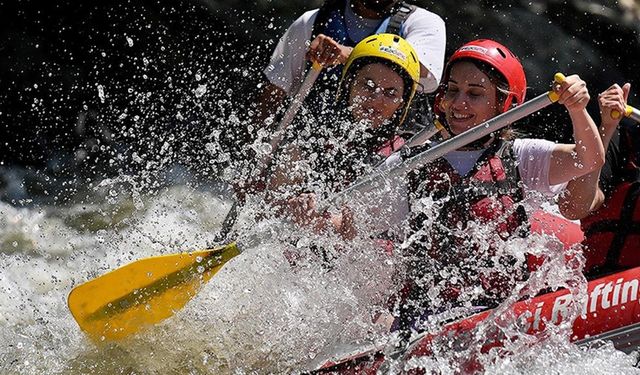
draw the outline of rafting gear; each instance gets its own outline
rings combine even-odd
[[[436,207],[435,220],[429,220],[431,212],[427,214],[420,211],[410,219],[410,234],[412,245],[407,253],[410,271],[407,275],[404,295],[399,298],[399,317],[398,326],[404,339],[408,339],[416,320],[426,312],[433,309],[434,299],[440,301],[437,306],[458,307],[460,298],[479,286],[483,289],[480,294],[475,293],[471,303],[475,305],[494,306],[506,297],[516,282],[524,278],[526,274],[526,264],[514,269],[515,259],[505,255],[495,256],[495,244],[491,243],[484,247],[470,240],[468,233],[464,231],[471,221],[480,226],[489,226],[503,241],[515,235],[524,236],[528,234],[527,216],[523,206],[519,203],[525,197],[511,143],[498,139],[478,158],[472,170],[465,175],[460,175],[444,157],[408,174],[409,197],[413,202],[430,196]],[[441,277],[433,270],[445,270],[446,277]],[[425,230],[426,223],[433,223]],[[504,269],[512,270],[505,274]]]
[[[403,95],[403,105],[399,110],[399,115],[395,122],[396,127],[404,121],[416,91],[420,77],[420,64],[415,51],[411,45],[405,40],[399,36],[391,34],[378,34],[366,38],[356,45],[350,55],[343,69],[336,100],[339,100],[342,95],[347,95],[347,88],[352,82],[349,78],[355,76],[357,69],[367,64],[375,62],[383,62],[399,73],[405,82],[405,89]]]
[[[104,275],[77,286],[70,293],[68,303],[73,316],[81,328],[97,341],[111,341],[127,337],[149,325],[155,324],[174,314],[198,292],[198,288],[209,279],[207,272],[215,273],[228,261],[241,253],[241,249],[233,243],[216,249],[142,259],[114,270]],[[366,194],[377,187],[382,179],[401,176],[475,140],[489,132],[495,131],[557,101],[557,93],[550,91],[479,126],[454,137],[408,159],[399,164],[363,177],[358,182],[319,205],[322,212],[330,205],[338,205],[353,194]],[[169,303],[167,308],[162,307],[166,298],[181,302],[174,304]],[[164,271],[164,275],[154,272],[157,266]],[[149,314],[157,309],[163,310],[163,314]],[[195,279],[188,277],[195,270],[198,274]],[[559,82],[564,77],[557,73],[556,78]],[[166,263],[161,259],[172,260]],[[118,306],[113,310],[109,310],[113,306]],[[85,319],[90,319],[87,325]]]
[[[350,38],[347,27],[344,14],[347,4],[347,0],[326,0],[320,8],[314,22],[311,40],[314,40],[320,33],[330,37],[342,45],[353,47],[357,44]],[[391,8],[389,17],[380,21],[380,24],[375,33],[388,33],[401,35],[401,28],[403,23],[416,8],[414,5],[396,1],[397,4]]]
[[[509,110],[514,104],[519,105],[523,103],[526,95],[527,84],[524,69],[518,57],[511,52],[507,47],[495,41],[487,39],[480,39],[467,43],[456,50],[446,65],[442,82],[446,84],[449,79],[451,68],[456,61],[465,60],[467,59],[480,61],[487,64],[492,68],[496,70],[503,76],[507,83],[509,92],[502,107],[502,112]]]
[[[612,118],[616,119],[623,115],[632,119],[637,122],[640,122],[640,110],[637,109],[629,105],[626,105],[624,113],[621,114],[620,112],[616,111],[612,111],[611,116]]]
[[[444,112],[442,106],[442,102],[447,90],[447,85],[450,78],[451,68],[456,62],[469,60],[479,62],[486,65],[500,74],[508,86],[506,88],[507,92],[500,113],[506,112],[514,106],[522,104],[525,100],[527,84],[524,69],[519,59],[505,46],[495,41],[487,39],[480,39],[467,43],[455,51],[445,67],[442,82],[436,93],[434,104],[434,111],[437,117],[443,124],[449,133],[452,133],[446,121]],[[490,140],[489,136],[480,140],[473,145],[475,147],[481,147]]]
[[[637,249],[640,238],[640,205],[638,201],[640,194],[640,181],[620,183],[602,207],[592,214],[581,220],[582,229],[585,234],[584,249],[586,261],[585,270],[589,275],[608,273],[623,269],[640,266],[640,254]]]
[[[459,175],[453,167],[443,158],[437,160],[419,170],[409,174],[409,186],[410,194],[416,199],[429,195],[435,200],[440,200],[448,196],[452,197],[441,209],[441,218],[438,222],[449,228],[453,228],[460,222],[465,223],[470,220],[484,222],[498,222],[497,231],[503,239],[511,236],[526,220],[526,215],[522,206],[515,204],[523,200],[524,194],[521,184],[516,160],[511,148],[512,143],[498,139],[478,158],[471,172],[464,176]]]
[[[93,339],[98,342],[122,339],[134,334],[147,325],[156,324],[171,316],[191,299],[202,284],[207,282],[228,261],[241,253],[235,243],[224,246],[201,251],[152,257],[136,261],[75,287],[68,296],[68,307],[79,326]]]
[[[443,350],[463,350],[473,345],[478,348],[466,353],[486,354],[490,352],[499,353],[500,348],[519,339],[519,334],[528,339],[539,337],[543,340],[557,329],[549,329],[549,325],[571,324],[569,340],[579,346],[590,347],[594,342],[611,341],[616,349],[628,354],[637,350],[640,339],[639,301],[638,288],[640,281],[640,267],[599,278],[589,282],[586,289],[587,300],[583,304],[582,314],[575,316],[572,310],[575,296],[564,289],[516,303],[505,311],[487,310],[445,325],[436,332],[430,330],[414,337],[407,347],[398,348],[394,340],[386,347],[379,345],[361,349],[358,353],[332,358],[324,362],[313,374],[366,374],[389,373],[390,365],[410,373],[421,373],[428,369],[421,368],[422,364],[430,364],[432,356]],[[463,373],[483,373],[482,363],[476,356],[460,357],[461,363],[456,363],[456,368]],[[504,354],[508,355],[510,351],[505,349]]]
[[[639,146],[640,132],[636,124],[628,123],[619,124],[618,131],[614,133],[607,150],[606,162],[600,172],[598,184],[605,196],[604,205],[581,220],[582,229],[585,233],[584,254],[586,259],[585,272],[590,278],[634,267],[640,266],[640,253],[634,248],[640,238],[640,207],[638,200],[640,193],[640,152]]]

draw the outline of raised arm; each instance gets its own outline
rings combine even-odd
[[[585,217],[590,213],[598,209],[603,204],[605,197],[603,192],[599,185],[601,167],[594,171],[570,181],[565,192],[560,198],[558,203],[561,213],[567,218],[573,220],[581,219]],[[614,110],[621,112],[624,110],[630,89],[630,85],[628,83],[621,87],[616,83],[598,96],[598,101],[600,109],[601,123],[599,130],[602,142],[606,151],[608,146],[619,123],[620,118],[614,119],[611,114]]]
[[[577,75],[570,75],[565,81],[554,88],[559,94],[558,103],[563,104],[569,113],[573,127],[575,144],[560,144],[556,146],[552,154],[549,170],[549,185],[555,185],[568,182],[576,178],[600,169],[604,163],[605,155],[604,149],[600,135],[596,126],[586,109],[590,97],[585,82]]]

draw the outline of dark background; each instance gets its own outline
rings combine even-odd
[[[290,22],[304,11],[319,6],[321,1],[247,1],[177,0],[136,1],[114,0],[108,2],[59,0],[39,1],[0,1],[0,168],[20,166],[46,174],[61,175],[105,176],[177,162],[192,167],[204,176],[216,176],[228,160],[243,159],[242,143],[248,131],[246,121],[251,110],[252,96],[262,79],[261,73],[275,44]],[[413,2],[443,16],[447,24],[448,55],[461,44],[475,38],[493,38],[507,45],[523,60],[529,83],[528,98],[546,91],[555,72],[578,73],[587,81],[592,95],[591,112],[597,120],[596,95],[614,82],[639,84],[640,7],[632,1],[560,1],[464,2],[447,0]],[[520,123],[517,127],[539,136],[561,141],[570,140],[571,128],[561,106]],[[640,105],[635,92],[629,103]]]

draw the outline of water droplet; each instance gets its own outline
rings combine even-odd
[[[104,87],[101,85],[97,85],[98,95],[102,104],[103,103],[105,102],[105,96]]]
[[[194,92],[196,97],[200,98],[201,97],[207,92],[207,86],[206,84],[202,84],[198,86],[198,87]]]

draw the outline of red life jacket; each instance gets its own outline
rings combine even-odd
[[[602,207],[581,221],[581,227],[585,234],[584,247],[584,253],[586,258],[585,273],[591,276],[639,266],[640,262],[640,206],[637,201],[640,194],[640,180],[631,182],[623,182],[617,186],[612,194],[605,202]]]
[[[511,149],[511,143],[500,140],[496,140],[478,159],[473,169],[466,176],[461,176],[445,159],[441,158],[415,173],[411,173],[409,177],[410,196],[414,199],[431,195],[435,200],[450,197],[440,211],[438,222],[451,229],[464,225],[471,220],[484,224],[493,223],[496,227],[497,233],[504,239],[508,238],[522,228],[527,221],[526,214],[523,207],[516,203],[522,200],[524,195],[516,162]],[[422,226],[420,221],[417,225]]]
[[[526,269],[513,269],[514,259],[508,256],[493,257],[494,246],[489,245],[489,253],[479,252],[480,244],[468,236],[455,234],[457,229],[464,229],[471,220],[483,225],[495,225],[496,232],[503,240],[515,234],[524,235],[528,229],[526,213],[519,203],[524,195],[517,167],[510,143],[497,139],[478,159],[473,169],[463,177],[444,159],[440,159],[409,175],[409,197],[415,199],[430,196],[437,202],[443,202],[434,224],[427,228],[423,228],[427,216],[420,212],[412,218],[411,227],[413,237],[422,230],[423,235],[413,241],[409,255],[409,288],[408,299],[404,303],[412,309],[416,306],[420,309],[442,308],[444,306],[430,306],[434,291],[438,290],[438,298],[445,302],[457,305],[462,292],[472,290],[479,285],[484,292],[470,303],[491,306],[496,304],[508,295],[516,281],[524,277]],[[410,318],[420,316],[421,312],[401,310],[400,314]],[[458,275],[453,278],[446,275],[439,277],[439,273],[447,267]],[[507,266],[496,269],[496,262]]]
[[[479,252],[480,244],[473,239],[455,234],[457,229],[463,229],[471,219],[481,224],[494,225],[498,235],[504,239],[516,234],[525,234],[528,227],[525,209],[518,203],[524,196],[517,167],[510,143],[496,139],[478,159],[470,172],[463,177],[443,158],[409,174],[409,194],[411,202],[430,195],[436,204],[441,204],[435,221],[429,219],[425,213],[414,214],[410,222],[412,243],[407,252],[408,262],[405,287],[393,302],[398,315],[395,327],[405,336],[414,329],[422,317],[469,302],[477,306],[495,306],[508,295],[516,282],[525,277],[526,269],[513,269],[514,258]],[[496,262],[507,267],[494,268]],[[489,246],[489,252],[495,250],[495,246]],[[478,285],[483,289],[477,293]]]
[[[405,141],[401,136],[395,135],[392,139],[384,143],[381,148],[377,150],[377,154],[381,156],[386,158],[390,156],[390,155],[398,150],[404,145]]]

